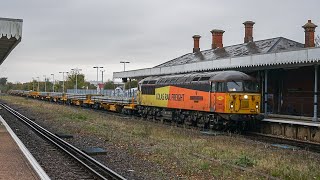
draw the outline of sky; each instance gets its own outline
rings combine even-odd
[[[126,66],[126,70],[132,70],[152,67],[185,54],[192,52],[193,44],[192,35],[201,34],[200,45],[201,50],[211,49],[211,29],[224,29],[223,44],[226,46],[243,43],[244,33],[244,21],[251,20],[255,22],[253,33],[254,40],[259,40],[277,37],[283,37],[304,43],[304,31],[301,26],[311,19],[315,24],[320,25],[319,0],[270,0],[266,1],[250,0],[230,0],[226,1],[208,0],[130,0],[60,0],[54,1],[50,0],[0,0],[0,17],[23,19],[22,40],[0,67],[0,77],[8,77],[9,82],[27,82],[36,77],[44,79],[44,75],[51,78],[50,74],[55,74],[55,80],[63,80],[60,71],[69,71],[73,68],[80,68],[88,81],[97,80],[97,72],[94,66],[102,66],[104,70],[104,80],[112,79],[112,72],[123,71],[123,65],[119,61],[130,61]],[[101,81],[101,75],[99,71],[99,81]],[[316,35],[320,34],[317,28]]]

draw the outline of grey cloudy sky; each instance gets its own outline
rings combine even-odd
[[[0,77],[7,76],[8,80],[14,82],[18,81],[22,82],[31,81],[33,77],[55,74],[57,79],[62,79],[62,75],[57,72],[66,71],[76,67],[83,69],[82,73],[86,75],[86,80],[96,80],[96,70],[91,67],[98,65],[105,67],[105,79],[112,79],[112,72],[123,70],[123,65],[118,62],[124,60],[132,62],[126,66],[126,70],[130,70],[151,67],[185,54],[191,52],[193,47],[192,35],[201,34],[200,46],[202,50],[211,48],[211,29],[221,29],[225,30],[223,42],[225,46],[242,43],[244,34],[243,21],[252,20],[256,22],[254,29],[254,40],[258,40],[282,36],[300,42],[304,43],[304,33],[302,27],[310,18],[315,24],[320,25],[320,18],[319,14],[320,6],[320,0],[240,0],[219,1],[215,0],[160,0],[156,1],[150,0],[64,0],[57,1],[47,0],[2,0],[0,8],[0,17],[15,18],[23,19],[23,30],[22,41],[14,50],[0,67]]]

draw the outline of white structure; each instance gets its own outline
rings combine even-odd
[[[1,48],[0,55],[0,64],[4,63],[3,62],[14,48],[16,47],[16,45],[20,43],[22,34],[22,24],[23,20],[21,19],[16,19],[0,18],[0,50]]]
[[[113,72],[113,78],[135,78],[151,76],[162,75],[174,74],[194,72],[199,71],[215,71],[220,70],[252,68],[259,69],[274,68],[279,68],[279,66],[287,67],[291,67],[308,64],[316,64],[320,63],[320,48],[303,48],[303,49],[292,51],[284,51],[276,53],[257,54],[245,56],[217,59],[206,61],[202,61],[185,64],[177,65],[162,67],[158,67],[142,69],[134,70],[123,72]]]

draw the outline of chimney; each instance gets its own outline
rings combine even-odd
[[[243,23],[245,26],[245,32],[244,43],[253,42],[253,25],[256,23],[252,21],[246,21]]]
[[[199,41],[201,37],[200,35],[195,35],[192,37],[194,41],[194,44],[193,53],[198,52],[200,52]]]
[[[212,34],[212,49],[221,48],[223,48],[223,33],[226,31],[216,29],[212,29],[214,30],[210,31]]]
[[[310,21],[312,20],[308,20],[308,22],[303,26],[302,26],[305,30],[305,47],[315,47],[314,36],[315,28],[318,26],[314,24]]]

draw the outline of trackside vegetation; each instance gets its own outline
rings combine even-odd
[[[210,136],[201,134],[199,130],[170,126],[162,124],[129,117],[122,117],[94,111],[77,107],[72,107],[18,97],[8,96],[1,96],[0,100],[4,101],[17,107],[23,108],[42,118],[44,118],[67,133],[76,134],[83,136],[95,136],[101,138],[106,142],[111,143],[119,148],[119,150],[130,154],[143,160],[159,165],[168,172],[175,174],[177,178],[196,179],[270,179],[274,178],[285,179],[320,179],[320,154],[309,152],[305,150],[300,150],[280,149],[269,144],[255,141],[244,138],[239,135],[224,135]],[[155,175],[157,179],[165,178],[165,174],[162,170],[158,172],[149,172]]]

